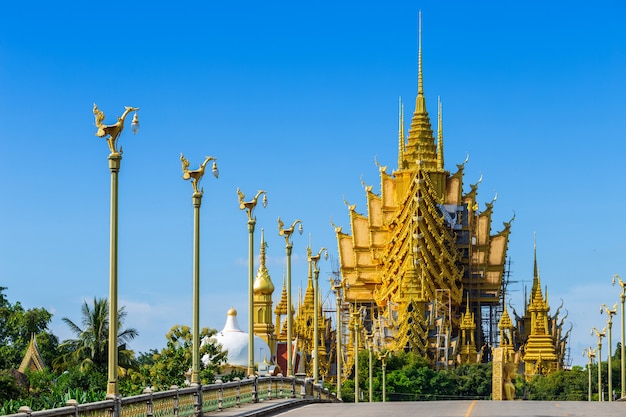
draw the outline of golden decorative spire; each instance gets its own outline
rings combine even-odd
[[[421,105],[419,108],[420,111],[426,111],[425,100],[423,90],[422,60],[422,24],[421,9],[418,14],[418,100]]]
[[[398,131],[399,138],[398,161],[398,170],[403,169],[403,164],[405,148],[404,122],[404,106],[402,102],[402,98],[399,96],[399,133]]]
[[[473,313],[470,312],[469,305],[469,298],[466,304],[466,309],[465,313],[464,313],[461,321],[460,328],[466,330],[472,330],[476,328],[476,326]]]
[[[287,309],[287,295],[286,284],[286,280],[284,277],[283,282],[281,297],[279,302],[276,306],[275,311],[274,309],[274,314],[278,316],[281,315],[286,315],[288,310]]]
[[[440,171],[444,169],[444,161],[443,140],[443,134],[442,111],[442,104],[439,95],[438,97],[438,129],[437,152],[437,167]]]
[[[508,313],[508,310],[505,303],[504,308],[504,310],[502,314],[499,322],[498,327],[500,330],[513,329],[513,324],[511,319]]]
[[[404,156],[404,161],[407,168],[414,169],[419,168],[428,171],[433,171],[437,169],[437,155],[434,136],[427,110],[423,88],[422,61],[422,42],[421,13],[420,11],[418,26],[419,26],[418,53],[418,90],[415,111],[413,115],[409,132],[408,142]]]
[[[536,231],[534,234],[534,255],[533,278],[533,282],[530,297],[530,304],[536,296],[537,291],[541,292],[540,275],[537,260],[537,252],[536,235]],[[543,296],[542,299],[543,301]]]
[[[264,240],[264,229],[262,229],[261,234],[260,260],[260,264],[253,287],[254,293],[259,294],[271,295],[273,293],[275,288],[272,282],[268,271],[266,267],[266,243]]]
[[[304,298],[301,303],[312,311],[314,302],[313,274],[313,267],[310,261],[308,267],[307,287],[306,288]],[[306,247],[307,253],[307,259],[310,259],[312,252],[310,246]]]

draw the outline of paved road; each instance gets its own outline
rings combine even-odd
[[[435,402],[402,402],[343,404],[332,403],[310,404],[271,415],[285,417],[310,417],[314,416],[335,417],[357,416],[362,417],[414,417],[418,416],[433,417],[505,417],[509,416],[522,417],[622,417],[626,417],[626,402],[582,402],[518,401],[439,401]]]

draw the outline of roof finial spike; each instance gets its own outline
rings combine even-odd
[[[536,234],[536,230],[534,233],[534,244],[533,248],[534,256],[534,267],[533,276],[535,279],[538,275],[537,258],[537,253]]]
[[[422,20],[421,9],[418,13],[418,95],[423,95],[423,88],[422,67]]]
[[[398,170],[402,169],[403,165],[405,145],[404,124],[404,108],[401,97],[399,97],[399,138],[398,161]]]
[[[533,278],[533,285],[531,291],[530,300],[534,299],[536,291],[541,291],[540,284],[540,272],[538,267],[537,256],[536,232],[536,231],[534,233],[534,255]]]
[[[438,98],[438,130],[437,153],[437,167],[440,171],[444,169],[444,160],[443,139],[443,134],[442,111],[442,105],[441,100],[439,95]]]

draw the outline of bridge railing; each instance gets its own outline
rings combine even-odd
[[[148,387],[143,394],[129,397],[112,399],[86,404],[79,404],[74,400],[68,401],[66,406],[48,410],[33,411],[27,406],[21,407],[17,413],[6,417],[192,417],[199,417],[203,414],[232,407],[239,407],[243,404],[275,399],[300,398],[326,402],[337,401],[335,395],[330,393],[328,389],[312,383],[312,379],[305,379],[279,376],[255,377],[223,383],[219,380],[209,385],[199,385],[181,388],[173,385],[170,390],[154,392]]]

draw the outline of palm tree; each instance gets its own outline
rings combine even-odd
[[[63,369],[76,365],[82,370],[93,369],[100,372],[106,372],[108,360],[109,304],[107,298],[94,298],[92,307],[85,301],[81,307],[82,319],[82,328],[67,317],[61,318],[68,326],[76,338],[63,341],[58,348],[66,352],[54,362],[54,366]],[[133,364],[134,358],[134,352],[125,348],[126,344],[139,335],[135,328],[121,329],[127,313],[122,306],[118,312],[118,363],[121,368],[127,368]]]

